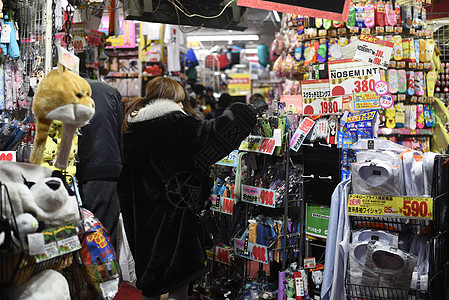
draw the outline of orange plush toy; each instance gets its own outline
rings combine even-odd
[[[58,156],[55,166],[60,169],[66,169],[72,140],[77,127],[86,125],[95,112],[95,105],[91,95],[91,88],[87,81],[71,71],[59,65],[58,70],[53,70],[40,82],[35,96],[33,102],[33,112],[37,120],[35,141],[30,160],[33,164],[41,164],[43,156],[49,128],[53,120],[58,120],[63,122],[63,134]]]

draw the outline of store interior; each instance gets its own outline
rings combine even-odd
[[[266,101],[269,109],[258,115],[255,130],[234,150],[211,167],[212,186],[206,230],[211,239],[205,248],[207,273],[190,285],[189,299],[255,300],[260,299],[321,299],[432,300],[449,299],[449,0],[348,0],[322,1],[194,0],[2,0],[1,5],[0,82],[0,299],[143,299],[136,286],[135,266],[122,222],[116,246],[94,214],[83,209],[77,186],[77,174],[79,130],[89,119],[70,123],[67,118],[50,120],[34,103],[43,98],[56,107],[81,101],[83,94],[74,100],[59,100],[74,89],[54,83],[46,97],[37,92],[51,73],[66,77],[68,72],[107,82],[121,94],[123,106],[145,95],[148,82],[161,75],[179,82],[188,94],[184,112],[201,121],[215,116],[222,94],[229,94],[234,102],[249,103],[255,93]],[[63,191],[46,191],[44,182],[56,178]],[[42,163],[36,163],[36,155],[42,156]],[[32,298],[38,291],[44,296]]]

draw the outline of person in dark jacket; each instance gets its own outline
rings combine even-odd
[[[89,79],[87,75],[80,74],[90,84],[92,91],[92,99],[95,101],[96,111],[89,124],[80,129],[81,133],[78,144],[78,155],[77,172],[76,176],[79,182],[80,194],[83,203],[83,207],[91,211],[101,222],[109,232],[111,238],[111,242],[115,245],[116,237],[116,228],[120,212],[120,206],[116,186],[122,168],[121,145],[121,128],[123,120],[123,106],[121,96],[117,89],[106,83],[101,81]]]
[[[160,295],[169,292],[169,298],[178,300],[187,299],[187,289],[189,283],[201,277],[206,272],[204,251],[199,237],[195,207],[203,207],[210,197],[211,185],[209,167],[235,149],[256,125],[256,110],[254,105],[237,103],[229,107],[220,117],[210,120],[199,120],[186,114],[182,109],[182,102],[185,98],[184,89],[177,83],[169,78],[157,77],[147,84],[145,97],[130,102],[125,109],[125,116],[123,124],[124,164],[118,185],[118,189],[125,228],[129,240],[130,248],[136,263],[137,287],[142,290],[143,299],[159,299]],[[187,185],[175,185],[183,190],[191,187],[198,192],[193,205],[181,205],[173,199],[173,191],[166,187],[165,183],[170,182],[170,178],[178,178],[179,174],[186,174],[200,182],[198,188]]]
[[[218,106],[217,109],[206,114],[205,119],[211,119],[219,116],[223,113],[226,108],[230,106],[233,102],[232,96],[231,96],[227,93],[223,93],[219,98],[218,102]]]

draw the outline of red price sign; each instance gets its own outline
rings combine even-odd
[[[257,150],[258,152],[267,154],[271,154],[274,152],[275,144],[275,139],[273,138],[264,138],[259,146]]]
[[[274,201],[274,191],[270,190],[262,190],[259,195],[259,201],[261,205],[266,206],[273,207],[275,206]]]
[[[248,247],[250,254],[252,260],[267,264],[268,262],[268,254],[266,246],[249,243]]]
[[[411,200],[404,200],[402,209],[401,210],[402,215],[408,217],[410,216],[415,217],[420,217],[424,218],[428,216],[428,206],[427,202],[423,201]]]
[[[374,79],[370,79],[368,80],[358,80],[354,81],[354,88],[352,91],[352,93],[356,93],[365,92],[374,91],[376,81]]]
[[[221,203],[221,212],[227,214],[232,215],[233,213],[233,207],[235,203],[235,199],[225,197],[221,197],[220,199]]]
[[[0,151],[0,161],[8,161],[15,162],[16,160],[16,152],[14,151]]]
[[[215,260],[221,263],[227,264],[230,265],[230,250],[222,247],[216,246],[215,249],[215,254],[216,252],[215,259]]]
[[[87,43],[96,46],[98,46],[100,42],[102,34],[102,32],[95,30],[91,29],[91,32],[87,40]]]
[[[394,103],[394,99],[392,95],[391,94],[387,94],[382,96],[379,98],[379,103],[382,108],[386,109],[392,107]]]

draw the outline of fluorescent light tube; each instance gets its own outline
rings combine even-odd
[[[278,24],[281,20],[279,15],[277,11],[272,11],[275,19],[277,23],[278,21]]]
[[[250,35],[217,35],[213,36],[211,35],[203,36],[197,35],[187,36],[187,41],[230,41],[228,40],[235,41],[255,41],[259,40],[259,36],[254,34]]]

